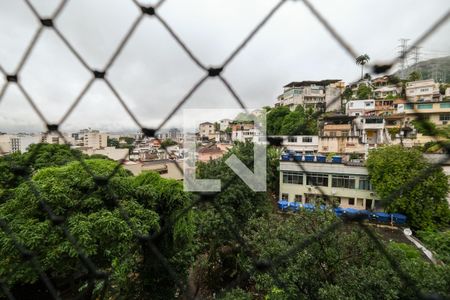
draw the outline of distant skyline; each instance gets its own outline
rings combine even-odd
[[[313,16],[302,1],[287,1],[227,67],[223,73],[248,107],[256,108],[274,104],[284,85],[292,81],[338,78],[348,82],[359,78],[360,69],[354,61]],[[157,127],[183,96],[205,74],[189,58],[156,19],[147,16],[131,37],[107,76],[141,123],[148,128]],[[396,57],[400,38],[409,38],[411,44],[440,17],[445,14],[448,4],[446,0],[417,1],[401,0],[396,1],[318,0],[312,2],[316,8],[353,48],[357,54],[367,53],[373,62],[385,62]],[[221,64],[277,2],[276,0],[167,0],[157,11],[204,64],[214,66]],[[51,123],[57,123],[91,76],[50,29],[45,29],[20,75],[22,84]],[[119,0],[70,0],[55,23],[63,34],[91,67],[101,70],[140,11],[131,1]],[[60,129],[69,132],[88,127],[115,132],[133,132],[139,130],[102,81],[96,81],[81,102]],[[8,73],[13,72],[37,27],[37,21],[23,1],[0,1],[0,66]],[[44,126],[14,85],[10,85],[0,104],[0,132],[45,132]],[[238,108],[237,103],[218,79],[210,79],[193,95],[183,108]],[[423,59],[448,55],[450,51],[450,21],[444,25],[422,44]],[[60,0],[31,1],[41,16],[46,17],[52,14]],[[181,127],[181,110],[164,128]],[[214,120],[213,116],[205,116],[205,120]],[[5,84],[1,76],[0,89]]]

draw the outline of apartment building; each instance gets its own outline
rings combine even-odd
[[[215,132],[216,132],[214,123],[208,122],[204,122],[199,124],[199,134],[202,139],[204,138],[211,139],[215,138]]]
[[[411,121],[415,119],[420,115],[425,116],[428,120],[437,125],[448,125],[450,120],[450,99],[445,101],[429,101],[425,103],[411,103],[399,104],[397,108],[397,114],[404,114],[406,121]]]
[[[98,149],[102,149],[107,147],[107,144],[108,134],[104,133],[102,133],[98,130],[87,129],[83,129],[75,135],[72,135],[75,137],[73,143],[77,146],[81,146],[87,148]]]
[[[351,100],[346,103],[346,111],[347,115],[352,116],[363,116],[367,115],[372,114],[375,112],[376,107],[375,102],[377,102],[373,99],[369,99],[365,100]]]
[[[439,84],[434,81],[434,79],[428,79],[426,80],[422,80],[410,82],[407,83],[405,91],[406,93],[406,97],[409,102],[420,102],[439,101],[441,97],[439,91]]]
[[[269,138],[277,139],[281,139],[281,146],[287,150],[292,151],[299,153],[306,154],[313,154],[318,152],[319,138],[318,136],[305,135],[303,136],[270,136]]]
[[[233,121],[230,119],[222,119],[219,121],[220,131],[224,131],[231,125],[229,124]]]
[[[263,135],[262,134],[257,126],[256,127],[253,121],[247,121],[249,122],[244,121],[240,122],[236,121],[232,123],[230,123],[231,129],[231,138],[234,143],[234,141],[245,142],[247,141],[252,142],[259,142],[259,138]]]
[[[321,111],[336,111],[340,110],[340,95],[346,85],[340,80],[336,79],[334,80],[308,81],[292,82],[283,87],[283,93],[277,97],[277,100],[275,106],[288,106],[292,111],[299,105]]]
[[[373,95],[375,99],[385,99],[388,97],[399,97],[401,94],[401,87],[393,86],[395,85],[391,85],[389,86],[382,86],[374,89],[373,91]]]
[[[381,209],[381,202],[377,197],[370,183],[367,168],[361,165],[346,163],[308,162],[280,161],[280,186],[279,197],[284,200],[305,203],[336,203],[343,208],[349,208],[373,210],[377,210]]]

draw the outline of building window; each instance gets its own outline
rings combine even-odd
[[[429,88],[422,88],[421,87],[420,92],[428,92],[429,90]]]
[[[405,104],[404,106],[404,110],[405,109],[411,110],[414,109],[414,104]]]
[[[433,107],[434,106],[430,103],[426,104],[418,104],[417,107],[419,109],[432,109]]]
[[[303,184],[303,173],[297,172],[283,172],[283,183],[294,184]]]
[[[359,182],[359,189],[364,190],[372,190],[372,187],[370,182],[369,177],[365,176],[364,177],[360,177]]]
[[[440,108],[450,108],[450,102],[445,102],[447,103],[440,103]]]
[[[350,205],[354,205],[355,203],[355,198],[348,198],[348,204]]]
[[[300,195],[295,195],[294,201],[297,202],[302,202],[302,196]]]
[[[367,124],[382,124],[383,122],[383,118],[369,118],[371,119],[366,119],[365,122]]]
[[[312,137],[302,137],[302,142],[305,143],[311,143],[312,141]]]
[[[344,175],[332,175],[332,187],[346,188],[353,189],[355,188],[355,178],[354,176]]]
[[[315,173],[309,173],[311,174],[307,174],[307,183],[308,185],[317,186],[328,186],[328,176],[327,174]]]
[[[446,115],[440,115],[439,118],[440,121],[450,121],[450,114]]]
[[[382,207],[381,201],[379,200],[374,200],[374,206],[375,210],[380,210]]]
[[[288,142],[291,143],[296,143],[297,141],[297,137],[288,137]]]
[[[365,102],[365,106],[368,107],[370,107],[372,103],[370,102]]]
[[[357,206],[361,206],[359,207],[363,206],[363,199],[359,198],[357,200]]]
[[[286,193],[283,193],[281,199],[282,197],[282,200],[288,201],[289,197],[290,196]]]

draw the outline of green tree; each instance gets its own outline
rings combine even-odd
[[[398,76],[392,75],[388,77],[388,83],[394,85],[399,84],[400,82],[400,78]]]
[[[365,84],[361,84],[358,86],[357,93],[357,99],[369,99],[372,95],[372,91],[371,87],[370,87]]]
[[[447,229],[443,231],[417,231],[417,235],[420,239],[430,249],[436,254],[436,258],[440,260],[446,264],[450,264],[450,230]]]
[[[302,210],[298,213],[290,216],[271,215],[253,220],[245,229],[244,238],[249,248],[254,250],[253,255],[261,261],[272,262],[271,268],[261,272],[254,269],[248,255],[238,262],[245,266],[250,278],[241,284],[241,288],[246,287],[260,298],[271,299],[379,299],[381,294],[383,299],[415,299],[418,295],[412,286],[407,287],[374,242],[357,226],[350,225],[322,235],[318,239],[313,237],[338,220],[331,212],[307,212]],[[425,261],[418,251],[413,246],[391,242],[386,245],[388,251],[411,278],[420,292],[442,296],[448,295],[450,279],[447,273],[450,270],[448,266],[435,266]],[[303,243],[308,238],[314,238],[312,242],[303,249],[292,252],[288,251]],[[280,259],[286,253],[290,254]]]
[[[447,226],[450,219],[450,213],[446,199],[449,188],[447,179],[440,166],[433,166],[423,158],[422,154],[419,150],[406,148],[399,146],[388,146],[372,150],[369,154],[367,165],[372,183],[378,196],[382,199],[385,209],[390,212],[399,212],[407,215],[410,226],[415,229],[434,229],[443,226]],[[395,193],[394,197],[390,196]]]
[[[408,79],[410,81],[416,81],[421,79],[422,77],[420,72],[418,71],[414,71],[409,74]]]
[[[355,59],[356,64],[361,66],[361,79],[363,79],[364,69],[364,65],[370,61],[370,57],[366,54],[363,54],[359,56]]]
[[[157,232],[181,210],[190,203],[191,197],[182,191],[182,186],[179,182],[160,178],[158,174],[148,173],[135,177],[131,176],[121,167],[110,180],[108,187],[95,185],[93,179],[79,162],[72,162],[63,166],[40,169],[32,176],[32,183],[41,196],[39,200],[28,184],[24,183],[15,189],[13,198],[0,205],[0,215],[3,221],[7,223],[19,242],[27,249],[35,253],[41,267],[54,283],[73,282],[73,292],[84,291],[86,287],[81,279],[86,277],[87,271],[80,262],[80,258],[76,250],[66,237],[62,229],[51,222],[39,202],[43,198],[54,214],[64,217],[68,232],[78,241],[78,246],[93,262],[99,270],[110,273],[110,283],[113,288],[108,290],[108,298],[148,298],[150,294],[153,299],[173,298],[177,290],[174,282],[166,279],[170,277],[161,261],[153,259],[154,254],[149,247],[142,247],[137,237]],[[161,233],[160,239],[155,240],[155,244],[179,274],[185,274],[190,263],[190,246],[193,230],[189,214],[173,221],[173,226]],[[0,277],[7,279],[6,284],[13,286],[32,286],[40,277],[28,262],[26,264],[9,236],[1,230],[0,235]],[[108,176],[117,167],[114,161],[89,159],[84,164],[96,175],[102,177]],[[102,286],[99,282],[92,293],[96,294],[100,292]],[[129,218],[127,222],[124,217],[123,210]]]
[[[290,109],[288,107],[284,106],[280,106],[274,108],[268,112],[266,117],[267,121],[267,134],[270,135],[279,135],[281,130],[281,128],[283,125],[284,118],[290,113]]]
[[[110,138],[108,135],[107,142],[107,146],[109,147],[113,147],[118,148],[119,146],[119,140],[116,138]]]
[[[236,155],[248,168],[253,169],[253,143],[238,143],[225,154],[223,158],[205,163],[200,162],[197,167],[197,178],[221,179],[222,191],[209,199],[212,200],[201,207],[195,219],[197,223],[198,230],[196,236],[199,254],[195,263],[195,276],[205,288],[219,290],[228,283],[236,279],[242,270],[237,263],[238,256],[245,255],[244,249],[239,244],[239,239],[236,233],[245,228],[251,219],[267,214],[272,208],[266,192],[253,192],[224,162],[232,155]]]
[[[342,95],[343,100],[344,99],[349,100],[352,98],[353,94],[353,93],[352,89],[348,86],[347,86],[344,91]]]
[[[161,142],[161,147],[166,148],[170,146],[178,145],[177,144],[177,142],[172,140],[173,139],[168,138]]]

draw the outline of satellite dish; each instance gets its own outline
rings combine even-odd
[[[410,236],[412,235],[412,233],[411,229],[407,228],[406,227],[403,231],[405,235]]]

